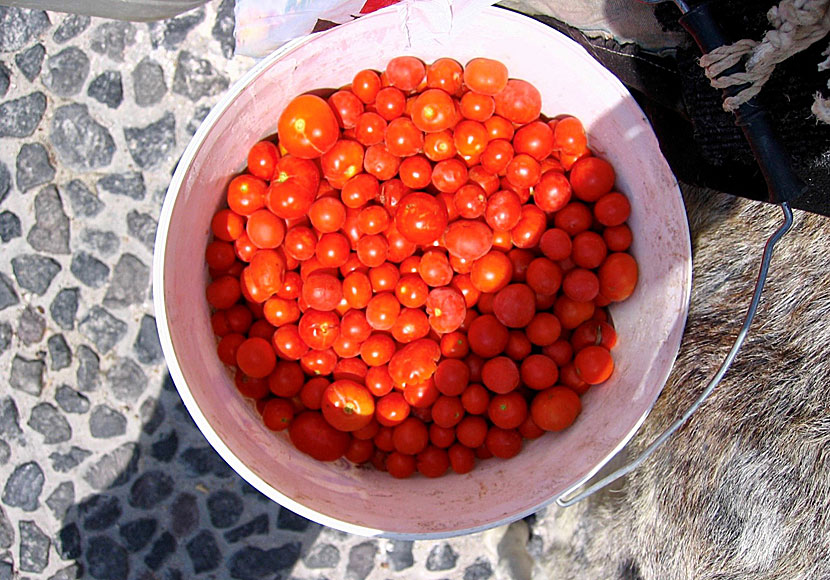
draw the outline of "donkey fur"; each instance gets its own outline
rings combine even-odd
[[[830,317],[830,219],[796,211],[793,229],[777,244],[761,303],[745,344],[721,384],[691,419],[638,469],[610,488],[568,509],[552,507],[532,522],[529,546],[536,557],[534,578],[620,579],[625,580],[751,579],[812,580],[830,578]],[[697,398],[726,355],[745,317],[765,240],[782,222],[781,208],[688,187],[684,192],[692,235],[694,276],[689,317],[679,356],[669,380],[647,420],[626,450],[630,457],[642,450]]]

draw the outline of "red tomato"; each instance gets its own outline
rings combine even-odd
[[[326,421],[321,413],[316,411],[306,411],[293,418],[289,428],[289,436],[292,442],[297,449],[321,461],[334,461],[345,455],[352,437],[346,432],[335,429]]]
[[[319,157],[333,147],[337,140],[340,133],[337,118],[328,103],[320,97],[308,93],[294,98],[283,110],[278,121],[278,133],[280,145],[286,149],[291,155],[306,159],[311,159]]]
[[[331,425],[341,431],[354,431],[362,428],[369,424],[374,416],[375,408],[375,399],[366,387],[354,381],[348,380],[336,380],[327,387],[323,393],[321,410],[324,418]]]
[[[422,192],[413,192],[402,199],[399,204],[395,216],[395,222],[397,229],[404,238],[415,244],[428,245],[440,238],[446,228],[448,220],[447,210],[443,203],[433,196]]]

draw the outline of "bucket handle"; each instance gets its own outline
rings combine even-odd
[[[788,202],[784,202],[779,205],[783,211],[783,222],[767,241],[764,250],[760,270],[757,278],[753,295],[742,326],[729,352],[718,370],[696,401],[676,420],[655,439],[643,452],[630,462],[583,490],[579,491],[587,482],[581,482],[564,491],[555,501],[559,507],[570,507],[629,473],[638,467],[659,447],[687,421],[709,396],[721,380],[734,360],[745,339],[758,307],[775,245],[789,230],[793,222],[793,214]]]

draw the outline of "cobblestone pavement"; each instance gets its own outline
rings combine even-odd
[[[191,421],[166,371],[153,317],[150,274],[154,235],[161,203],[176,162],[200,122],[225,89],[254,62],[233,55],[233,0],[218,0],[171,20],[147,24],[0,7],[0,367],[5,374],[0,400],[0,578],[98,579],[265,578],[461,578],[468,580],[508,577],[499,567],[498,548],[504,529],[445,541],[408,542],[366,539],[324,528],[277,506],[246,484],[216,454]],[[519,523],[532,551],[541,549],[541,539]]]

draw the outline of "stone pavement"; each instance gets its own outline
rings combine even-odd
[[[207,578],[268,579],[461,578],[465,580],[516,577],[498,557],[505,529],[444,541],[405,542],[359,538],[317,525],[281,508],[250,487],[221,460],[191,421],[166,371],[153,317],[150,270],[157,215],[178,158],[213,103],[254,61],[233,55],[233,0],[214,0],[202,8],[161,23],[130,23],[0,6],[0,368],[5,374],[0,399],[0,578],[93,578],[102,580]],[[534,516],[510,529],[535,555],[544,549],[542,536],[531,534]]]

